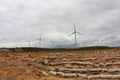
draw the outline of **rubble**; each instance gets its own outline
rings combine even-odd
[[[76,58],[72,60],[78,60],[82,61],[87,60],[97,60],[97,58]]]
[[[93,76],[88,76],[88,80],[95,79],[101,78],[100,79],[102,78],[107,79],[115,79],[119,78],[120,80],[120,75],[91,75]]]
[[[40,71],[44,76],[48,77],[49,75],[50,74],[45,71],[41,70]]]
[[[89,62],[80,62],[73,61],[69,62],[60,62],[50,63],[52,66],[57,65],[67,64],[71,64],[82,65],[95,65],[93,63]]]
[[[87,71],[91,72],[96,71],[101,71],[114,72],[120,72],[120,69],[112,69],[102,68],[90,69],[72,69],[64,68],[59,70],[63,72],[65,71],[78,72],[89,72]]]
[[[56,76],[59,75],[61,75],[63,77],[80,77],[87,78],[87,75],[83,74],[72,73],[68,73],[60,72],[50,71],[49,73]]]
[[[16,80],[31,80],[29,79],[36,80],[76,80],[76,78],[79,80],[92,80],[98,79],[102,80],[107,79],[107,80],[111,79],[113,80],[120,79],[120,49],[115,49],[111,50],[111,49],[109,50],[99,50],[81,51],[63,52],[55,52],[51,53],[47,52],[32,52],[18,53],[14,54],[8,53],[9,57],[4,56],[2,55],[4,54],[0,55],[0,78],[3,78],[3,80],[13,79],[14,78]]]

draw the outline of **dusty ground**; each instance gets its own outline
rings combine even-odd
[[[66,52],[62,51],[58,52],[33,52],[15,53],[0,53],[0,80],[88,80],[88,78],[85,78],[77,76],[69,77],[63,76],[59,74],[54,75],[49,72],[52,71],[57,72],[61,72],[61,71],[61,69],[65,68],[70,69],[96,69],[100,68],[113,69],[120,69],[120,49],[111,49],[107,50],[100,50],[82,51],[76,51]],[[69,74],[73,73],[78,74],[84,74],[88,76],[97,75],[116,75],[120,76],[120,71],[115,71],[111,72],[103,71],[92,72],[88,71],[82,72],[78,72],[62,71],[63,73],[67,73]],[[120,80],[120,78],[112,78],[114,79],[106,78],[95,78],[89,80]],[[96,65],[83,64],[69,63],[63,63],[65,62],[85,62],[91,63]],[[109,63],[108,65],[104,65],[102,64],[106,64]],[[59,63],[61,64],[56,64]],[[112,63],[114,64],[111,64]]]

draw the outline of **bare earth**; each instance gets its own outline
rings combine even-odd
[[[0,53],[0,80],[120,80],[120,49],[109,49],[107,50],[99,50],[81,51],[70,51],[66,52],[62,51],[58,52],[33,52],[15,53]]]

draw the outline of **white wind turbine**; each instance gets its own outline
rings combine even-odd
[[[39,46],[41,49],[41,45],[42,37],[40,34],[40,37],[35,40],[38,40],[39,42]]]
[[[55,41],[50,41],[52,46],[56,45],[55,44]]]
[[[32,46],[31,45],[31,41],[27,41],[28,43],[28,47]]]
[[[75,41],[75,45],[77,45],[77,33],[81,35],[85,35],[81,33],[76,30],[76,27],[74,23],[74,32],[73,33],[68,36],[70,36],[74,35]]]

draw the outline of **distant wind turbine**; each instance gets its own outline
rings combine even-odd
[[[38,40],[39,42],[39,46],[41,49],[41,44],[42,38],[40,34],[40,37],[35,40]]]
[[[52,45],[52,46],[56,43],[54,41],[50,41]]]
[[[32,46],[31,45],[31,41],[27,41],[28,43],[28,47]]]
[[[85,41],[81,43],[85,44],[84,45],[84,47],[87,47],[90,42],[89,41]]]
[[[99,46],[99,43],[100,39],[99,41],[100,37],[96,37],[98,38],[94,41],[96,42],[96,46]]]
[[[81,33],[76,30],[76,27],[74,23],[74,32],[68,36],[72,36],[74,33],[75,37],[75,45],[77,45],[77,33],[81,35],[85,35]]]

